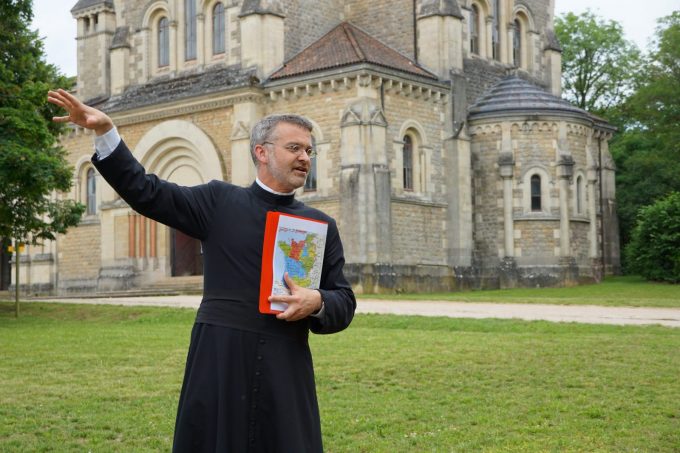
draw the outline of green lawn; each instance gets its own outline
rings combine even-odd
[[[467,291],[443,293],[403,294],[397,296],[393,295],[363,295],[359,297],[366,298],[416,300],[443,300],[467,302],[524,303],[560,304],[565,305],[637,306],[642,307],[671,307],[680,308],[680,285],[649,282],[637,276],[607,277],[602,283],[598,284],[561,288],[524,288],[500,290]]]
[[[657,327],[626,327],[495,320],[480,320],[362,315],[343,333],[312,338],[326,452],[445,452],[449,451],[520,452],[680,452],[680,329]],[[14,320],[12,303],[0,303],[0,451],[119,452],[169,451],[184,361],[194,314],[193,310],[33,303],[24,303],[20,320]]]

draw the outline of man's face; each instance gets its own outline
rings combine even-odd
[[[281,122],[277,125],[269,142],[261,146],[262,150],[258,153],[259,157],[258,176],[261,181],[273,190],[286,193],[294,190],[304,185],[307,176],[309,172],[311,163],[310,158],[305,151],[312,146],[311,135],[309,131],[304,128],[294,124]],[[295,148],[299,149],[298,153],[292,152]]]

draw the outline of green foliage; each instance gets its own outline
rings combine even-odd
[[[46,103],[47,89],[68,85],[69,80],[59,74],[55,68],[44,61],[42,44],[36,32],[29,30],[32,13],[30,0],[14,0],[0,3],[0,237],[13,238],[21,242],[37,242],[43,239],[53,239],[55,233],[64,233],[68,227],[77,224],[85,207],[70,200],[59,200],[54,192],[66,192],[71,188],[72,170],[67,163],[65,152],[57,145],[57,137],[63,127],[50,121],[57,111],[57,107]]]
[[[605,21],[591,12],[587,11],[579,16],[569,13],[555,18],[555,31],[563,50],[562,57],[563,87],[565,96],[578,107],[603,115],[607,110],[621,103],[630,92],[634,78],[634,68],[639,66],[640,53],[637,47],[624,39],[622,26],[615,21]]]
[[[680,191],[680,11],[659,20],[655,45],[642,66],[635,91],[618,110],[618,124],[621,131],[611,144],[611,151],[617,165],[617,197],[622,243],[627,245],[641,207],[651,204],[673,191]],[[624,266],[628,268],[627,255],[624,255]]]
[[[625,250],[627,261],[632,270],[651,280],[675,283],[680,283],[680,192],[675,192],[640,211],[637,224],[633,232],[631,240]]]

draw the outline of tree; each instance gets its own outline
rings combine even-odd
[[[57,139],[63,126],[50,121],[58,109],[45,101],[48,89],[59,86],[68,86],[68,79],[58,74],[57,69],[45,62],[42,45],[38,35],[29,28],[32,16],[32,0],[7,0],[0,3],[0,237],[14,239],[17,264],[19,260],[19,244],[30,243],[36,244],[43,240],[55,238],[55,233],[64,234],[69,226],[77,225],[85,207],[73,201],[60,199],[59,192],[66,192],[71,188],[72,170],[67,163],[65,151],[58,146]],[[19,280],[17,271],[16,288],[16,315],[19,309]]]
[[[675,283],[680,283],[680,192],[674,192],[666,197],[640,210],[636,227],[633,231],[632,238],[625,251],[629,265],[632,270],[651,280]]]
[[[659,20],[654,46],[642,65],[634,92],[618,110],[621,131],[612,143],[611,148],[617,167],[617,196],[622,244],[628,243],[637,219],[637,214],[641,207],[651,204],[673,191],[680,191],[680,11]],[[624,255],[624,266],[627,267],[629,255]]]
[[[621,103],[630,92],[634,76],[634,68],[638,67],[640,53],[637,47],[624,39],[622,26],[615,21],[605,21],[588,10],[580,15],[569,13],[555,18],[555,32],[562,46],[562,59],[563,89],[565,97],[571,102],[585,110],[602,115],[609,109]]]

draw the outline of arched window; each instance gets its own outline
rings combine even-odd
[[[312,191],[317,191],[317,157],[316,155],[310,158],[310,170],[305,181],[304,190],[305,192]]]
[[[492,38],[492,55],[493,59],[497,60],[501,59],[500,52],[500,0],[493,0],[493,15]]]
[[[404,189],[409,190],[413,190],[413,144],[412,139],[409,135],[405,135],[403,139],[404,143],[403,148],[403,185]]]
[[[585,185],[583,176],[579,175],[576,180],[576,214],[585,214],[585,205],[586,201],[585,196]]]
[[[196,5],[196,0],[185,0],[185,60],[193,60],[197,58],[197,28]]]
[[[470,21],[469,25],[470,41],[470,52],[474,54],[479,54],[479,32],[480,28],[479,21],[480,18],[478,6],[473,4],[471,10]]]
[[[523,32],[521,23],[517,18],[514,22],[513,41],[513,60],[514,66],[519,67],[522,65],[521,58],[522,44],[522,32]]]
[[[212,35],[213,37],[213,55],[225,53],[225,12],[223,3],[217,3],[213,9],[213,25]]]
[[[532,175],[531,178],[531,211],[536,212],[542,210],[541,189],[541,177],[538,175]]]
[[[169,22],[167,16],[160,19],[158,27],[158,67],[164,67],[169,65],[169,46],[170,42],[169,35]]]
[[[96,178],[94,169],[90,168],[87,172],[86,180],[87,180],[86,202],[87,210],[87,215],[92,215],[96,214]]]

